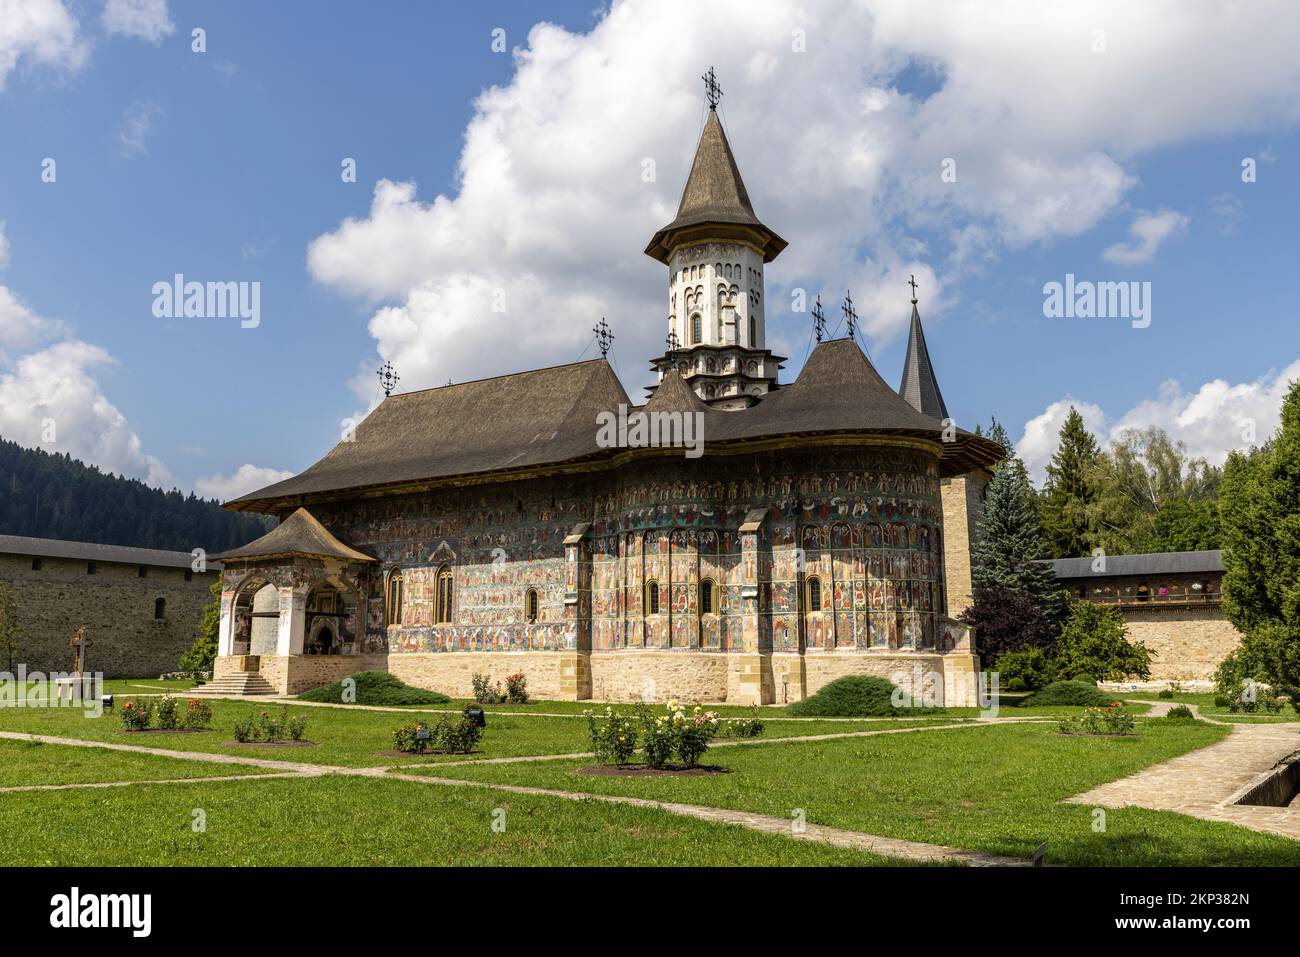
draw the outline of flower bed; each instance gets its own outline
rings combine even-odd
[[[675,755],[683,768],[696,768],[713,738],[721,733],[749,737],[763,733],[762,722],[751,718],[722,722],[717,713],[696,706],[690,713],[676,700],[668,702],[666,714],[655,714],[646,706],[638,706],[634,718],[608,707],[602,716],[591,710],[586,711],[592,749],[602,766],[626,766],[639,746],[644,754],[646,769],[667,769]]]
[[[1058,726],[1059,733],[1075,735],[1094,735],[1117,736],[1130,735],[1134,733],[1135,722],[1132,714],[1124,710],[1121,702],[1113,702],[1105,708],[1095,707],[1086,708],[1081,715],[1069,716],[1061,719]]]
[[[484,730],[468,713],[469,705],[459,718],[443,718],[431,727],[422,722],[397,728],[393,731],[394,748],[397,753],[420,755],[427,753],[444,754],[470,754],[481,738]]]
[[[264,710],[256,717],[249,715],[235,723],[233,730],[235,742],[241,744],[276,744],[281,742],[298,743],[308,743],[303,740],[306,727],[306,715],[290,716],[286,704],[282,709],[278,717],[272,717],[269,711]]]
[[[213,715],[212,707],[207,702],[197,699],[190,699],[183,710],[173,696],[167,695],[156,703],[132,699],[123,703],[119,711],[124,731],[132,733],[151,732],[176,733],[209,730]]]

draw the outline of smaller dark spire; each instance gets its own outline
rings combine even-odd
[[[943,420],[949,417],[928,352],[917,305],[917,301],[914,297],[907,351],[899,393],[911,406],[924,414],[936,419]],[[911,281],[915,297],[914,276]]]

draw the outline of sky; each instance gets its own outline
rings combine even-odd
[[[124,0],[0,0],[0,436],[151,482],[226,500],[298,472],[320,458],[382,398],[375,369],[390,360],[407,391],[593,357],[592,326],[605,316],[617,337],[610,358],[631,397],[641,398],[667,331],[667,269],[641,253],[652,233],[673,218],[706,111],[700,75],[712,65],[724,90],[720,113],[757,214],[791,244],[767,269],[768,347],[789,358],[782,381],[795,378],[811,344],[811,320],[800,304],[820,293],[835,326],[842,296],[851,289],[871,361],[895,385],[901,373],[914,274],[929,348],[950,414],[962,428],[1001,420],[1038,481],[1072,404],[1104,443],[1124,429],[1157,426],[1212,463],[1271,434],[1288,381],[1300,377],[1294,271],[1300,203],[1295,171],[1300,119],[1300,6],[1290,2],[911,3],[900,0],[765,2],[478,3]],[[177,275],[187,282],[242,284],[247,309],[238,315],[167,316]],[[1051,284],[1135,283],[1129,309],[1113,300],[1104,318],[1051,313]]]

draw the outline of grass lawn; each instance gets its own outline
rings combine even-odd
[[[1300,842],[1167,812],[1131,808],[1106,810],[1106,832],[1094,832],[1091,807],[1058,803],[1064,798],[1223,738],[1227,730],[1203,723],[1184,724],[1139,720],[1137,736],[1119,739],[1062,736],[1050,725],[1012,725],[711,751],[704,763],[728,768],[730,775],[642,779],[577,775],[574,769],[590,762],[570,761],[447,769],[448,776],[703,804],[789,817],[801,807],[811,822],[913,840],[944,844],[1027,858],[1040,842],[1046,842],[1048,862],[1078,865],[1300,865]]]
[[[328,776],[317,778],[0,795],[0,831],[11,837],[0,845],[0,865],[264,866],[339,865],[459,866],[552,865],[797,865],[801,866],[884,865],[901,863],[879,856],[675,816],[658,810],[501,793],[479,788],[449,788],[378,779]],[[191,829],[196,807],[206,814],[206,832],[196,833]],[[493,811],[505,809],[505,832],[492,830]]]
[[[266,710],[278,716],[281,706],[233,700],[213,700],[213,730],[199,734],[124,734],[118,714],[109,711],[99,718],[87,717],[81,710],[68,708],[0,708],[0,730],[121,743],[176,750],[219,753],[287,761],[355,767],[379,766],[408,762],[410,758],[378,755],[392,748],[392,730],[401,724],[414,722],[416,715],[346,708],[290,706],[290,713],[307,715],[307,738],[318,746],[277,749],[233,745],[232,727],[239,718]],[[438,761],[584,752],[590,749],[586,721],[569,718],[489,713],[487,730],[474,754],[424,757],[418,761]],[[912,726],[918,722],[867,721],[847,722],[769,721],[765,738],[881,729],[893,726]],[[947,723],[953,719],[933,719],[921,723]],[[119,709],[126,698],[117,699]],[[439,715],[424,715],[434,721]]]
[[[84,747],[45,744],[40,742],[0,739],[0,787],[54,784],[74,784],[95,782],[155,780],[266,773],[262,769],[248,766],[201,763],[184,760]]]
[[[1211,693],[1176,692],[1172,699],[1161,699],[1156,692],[1127,692],[1115,696],[1127,702],[1136,699],[1193,705],[1197,707],[1201,715],[1219,720],[1248,723],[1275,723],[1300,722],[1300,716],[1290,705],[1286,705],[1279,714],[1258,714],[1232,713],[1227,706],[1219,706],[1214,703],[1215,694]]]

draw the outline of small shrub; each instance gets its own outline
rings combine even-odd
[[[249,742],[253,739],[254,731],[254,717],[250,714],[236,721],[232,732],[236,742],[243,743]]]
[[[628,763],[636,748],[638,735],[636,726],[633,720],[607,706],[604,715],[599,717],[590,708],[583,713],[587,716],[591,747],[599,764],[616,764],[620,765]]]
[[[799,716],[884,716],[913,714],[923,712],[934,712],[940,709],[897,708],[893,706],[894,685],[886,679],[873,676],[852,675],[839,678],[826,685],[813,695],[789,706],[786,712]]]
[[[284,728],[282,723],[271,716],[267,710],[261,711],[256,724],[256,739],[269,743],[277,741],[284,737]],[[287,713],[287,705],[284,709]]]
[[[155,713],[158,728],[164,730],[176,730],[180,725],[181,716],[178,703],[172,696],[166,695],[158,702]]]
[[[1028,707],[1057,706],[1078,706],[1105,707],[1112,701],[1111,697],[1096,687],[1093,683],[1085,681],[1057,681],[1051,683],[1025,700],[1023,706]]]
[[[1001,689],[1009,691],[1035,691],[1049,683],[1054,675],[1054,664],[1041,647],[1028,647],[1021,650],[1007,652],[998,657],[995,668],[999,676],[999,685]]]
[[[422,705],[446,704],[450,699],[445,695],[437,692],[411,687],[390,673],[379,671],[367,671],[356,673],[338,681],[304,693],[298,696],[299,700],[327,703],[348,703],[383,706]]]
[[[436,750],[452,754],[467,754],[472,752],[482,736],[484,729],[477,724],[463,711],[459,719],[443,718],[433,730],[433,736]]]
[[[668,721],[667,716],[657,716],[642,705],[638,710],[641,727],[642,746],[646,764],[653,768],[662,768],[668,763],[676,747],[676,728]]]
[[[529,700],[526,685],[526,676],[521,672],[506,677],[506,695],[510,704],[527,704]]]
[[[393,731],[394,749],[402,753],[423,754],[428,750],[431,742],[431,734],[420,734],[429,730],[423,722],[412,725],[401,726]]]
[[[190,699],[187,703],[187,708],[182,720],[183,726],[188,729],[205,729],[210,726],[213,716],[211,705],[207,702],[199,699]]]
[[[500,680],[493,684],[489,675],[474,673],[472,677],[473,696],[476,702],[486,704],[500,704],[508,701],[507,692],[503,689]]]
[[[153,704],[144,704],[137,700],[129,700],[123,704],[119,713],[124,727],[127,731],[144,731],[150,727],[153,717]]]
[[[755,717],[748,717],[723,720],[718,733],[718,737],[733,738],[752,738],[761,736],[765,730],[765,726],[762,721]]]
[[[1175,694],[1172,688],[1166,688],[1158,691],[1158,697],[1162,699],[1173,699]]]
[[[291,740],[296,741],[301,741],[305,733],[307,720],[305,715],[297,715],[288,719],[286,723],[286,729]]]
[[[1191,709],[1185,705],[1180,704],[1170,709],[1165,717],[1170,720],[1181,721],[1195,720],[1195,716]]]
[[[678,725],[676,748],[676,752],[683,765],[687,767],[695,767],[708,749],[711,740],[719,730],[720,720],[716,712],[704,710],[697,705],[689,716],[680,705],[672,715],[672,721]]]
[[[1133,716],[1125,710],[1120,702],[1114,702],[1105,708],[1087,707],[1082,714],[1069,716],[1060,720],[1058,727],[1062,733],[1099,735],[1103,734],[1124,735],[1133,733],[1135,724]]]

